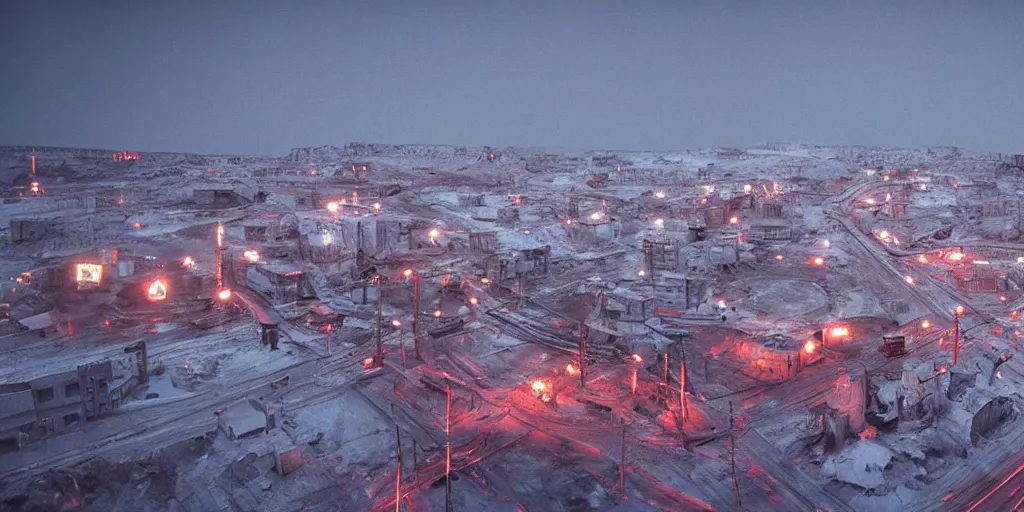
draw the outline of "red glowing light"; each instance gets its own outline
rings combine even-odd
[[[108,327],[110,326],[110,322],[109,319],[105,319],[103,323],[104,327]]]
[[[433,315],[436,319],[437,318],[441,317],[443,313],[442,312],[440,309],[433,311]]]
[[[158,279],[150,284],[147,291],[149,300],[154,301],[161,301],[167,299],[167,289],[165,285],[162,281]]]
[[[965,307],[961,305],[957,305],[955,309],[955,315],[959,317],[959,316],[963,316],[965,312]]]
[[[365,358],[362,362],[363,366],[367,369],[371,368],[374,364],[374,359],[371,357],[367,357],[369,358]]]
[[[643,363],[643,358],[638,354],[632,354],[631,357],[634,362],[639,363]]]

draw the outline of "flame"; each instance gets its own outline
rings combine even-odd
[[[568,363],[565,368],[566,373],[571,376],[574,376],[579,374],[579,369],[572,363]]]
[[[926,320],[923,320],[920,325],[922,329],[927,329],[931,327],[931,325],[930,321]]]
[[[916,282],[915,281],[913,277],[908,275],[904,277],[904,281],[908,284],[912,285]]]
[[[735,216],[729,219],[729,224],[730,224],[734,225],[739,223],[739,218]]]
[[[864,200],[865,203],[869,205],[873,205],[877,202],[872,198],[868,198]]]
[[[479,303],[479,299],[476,297],[471,297],[469,300],[470,303],[474,305],[476,305]]]
[[[880,239],[885,239],[889,237],[890,233],[886,230],[882,229],[884,230],[879,231],[877,235]]]
[[[642,277],[646,275],[646,271],[644,269],[640,269],[637,273],[638,276]]]
[[[634,362],[639,363],[643,363],[643,358],[638,354],[632,354],[631,357]]]
[[[965,256],[963,253],[959,252],[954,252],[949,255],[949,259],[953,261],[958,261],[962,260]]]
[[[593,220],[599,220],[603,217],[603,213],[599,212],[595,212],[590,215],[590,219]]]
[[[887,193],[885,198],[885,202],[890,202],[892,199],[891,193]]]
[[[431,229],[428,233],[428,237],[432,240],[437,238],[441,235],[440,234],[439,230],[435,229]]]
[[[824,259],[821,257],[816,257],[812,260],[812,264],[816,266],[822,266],[824,263]]]
[[[663,199],[661,198],[665,198],[665,193],[660,191],[654,194],[656,198]]]
[[[216,231],[217,246],[219,247],[223,247],[223,243],[224,229],[222,225],[218,224]]]
[[[392,320],[391,324],[392,326],[397,328],[402,326],[402,322],[396,319],[394,320]]]
[[[218,298],[221,300],[226,300],[230,299],[232,295],[232,291],[229,289],[222,289],[218,294]]]
[[[433,312],[433,316],[436,318],[440,318],[441,317],[443,313],[442,312],[440,309],[438,309]]]
[[[815,352],[816,347],[814,343],[812,341],[808,340],[805,344],[804,346],[804,350],[807,354],[811,354]]]
[[[491,281],[490,279],[485,277],[481,279],[481,283],[486,285],[491,283]]]
[[[570,218],[565,219],[565,225],[571,225],[572,223],[572,219]]]
[[[382,204],[378,202],[374,202],[376,203],[373,203],[372,208],[377,211],[380,211],[382,207]]]
[[[259,261],[260,257],[258,252],[254,250],[248,250],[243,253],[244,258],[251,263],[255,263]]]
[[[370,357],[363,359],[362,364],[365,369],[370,369],[374,364],[374,358]]]
[[[745,194],[748,194],[752,192],[752,186],[748,184],[743,186],[743,190]]]
[[[962,316],[965,312],[965,307],[961,305],[957,305],[954,311],[956,316]]]
[[[335,202],[328,202],[327,207],[328,211],[332,213],[336,213],[339,209],[339,203]]]
[[[162,281],[158,279],[151,283],[148,289],[148,296],[151,301],[159,301],[163,300],[167,298],[167,289],[165,285]]]
[[[878,431],[874,426],[868,425],[859,435],[860,439],[873,439],[877,437]]]
[[[828,239],[822,241],[822,246],[825,248],[830,248],[831,244],[831,243]]]
[[[182,263],[182,267],[185,268],[193,268],[196,266],[196,262],[190,256],[186,256],[183,261]]]
[[[840,337],[849,335],[849,328],[844,326],[840,326],[838,327],[833,327],[831,330],[831,335],[834,337]]]
[[[321,239],[324,245],[331,245],[333,241],[333,237],[329,232],[325,232],[321,235]]]
[[[927,257],[926,259],[925,255],[919,255],[917,259],[919,263],[926,264],[928,263]]]
[[[532,390],[536,393],[540,393],[544,392],[547,388],[546,384],[542,381],[536,379],[531,386]]]
[[[727,304],[725,300],[723,298],[721,301],[720,299],[717,303],[718,308],[725,308]]]
[[[658,227],[663,227],[664,225],[664,219],[662,218],[657,218],[654,220],[654,224]]]
[[[1003,372],[1001,368],[996,370],[996,377],[999,379],[1003,379]]]
[[[775,257],[776,260],[778,261],[782,261],[784,258],[785,257],[781,254],[777,254]]]
[[[96,283],[100,283],[102,279],[103,269],[102,265],[86,263],[81,263],[76,265],[76,281],[81,282]]]
[[[403,272],[403,276],[407,278],[411,277],[413,274],[413,270],[411,269],[405,269]]]

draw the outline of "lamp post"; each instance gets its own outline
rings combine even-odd
[[[412,268],[403,270],[403,276],[408,279],[412,279],[413,295],[413,325],[414,347],[414,355],[417,359],[421,359],[419,347],[420,343],[420,317],[421,313],[420,302],[420,276]]]
[[[961,305],[957,305],[954,311],[954,343],[953,366],[956,366],[958,362],[961,341],[960,324],[960,317],[964,315],[966,309]]]
[[[401,329],[402,325],[402,322],[396,319],[391,322],[392,326],[399,330],[400,340],[400,350],[402,361],[403,369],[407,369],[407,361],[406,348],[404,342],[404,330]]]

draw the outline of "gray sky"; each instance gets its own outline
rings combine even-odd
[[[89,147],[132,150],[279,155],[293,147],[364,142],[514,145],[606,149],[670,149],[746,145],[769,141],[916,146],[950,144],[976,150],[1024,153],[1024,0],[957,1],[735,0],[683,1],[529,0],[205,1],[0,0],[0,143]]]

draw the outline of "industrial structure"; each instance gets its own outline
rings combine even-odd
[[[209,156],[20,147],[0,148],[0,169],[11,169],[0,218],[0,314],[0,505],[29,509],[318,510],[342,502],[344,510],[933,510],[1011,510],[1020,506],[1024,461],[1015,441],[1024,433],[1020,381],[1024,264],[1016,157],[968,154],[956,148],[895,149],[771,143],[756,147],[674,152],[600,151],[558,154],[538,149],[364,144],[296,149],[285,157]]]

